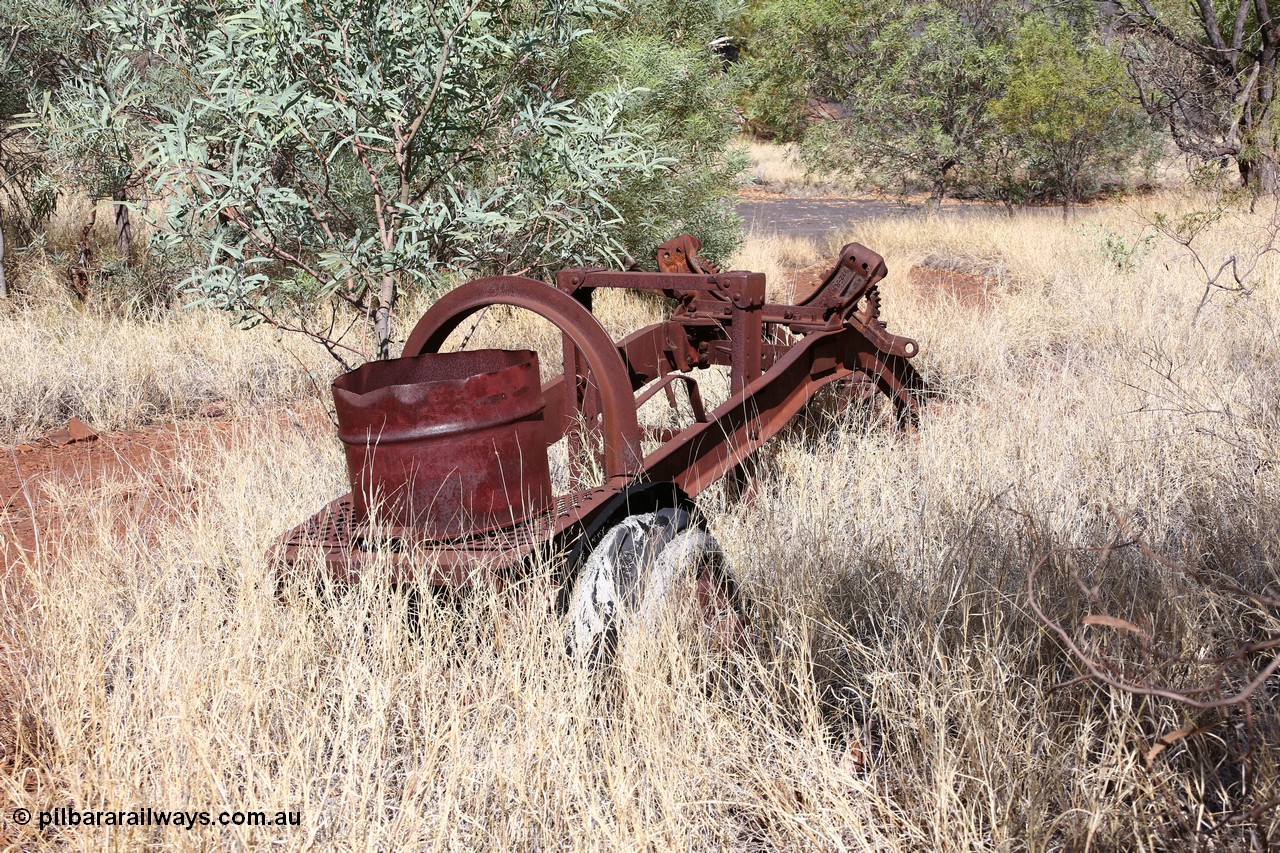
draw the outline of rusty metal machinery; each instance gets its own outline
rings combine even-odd
[[[376,375],[346,376],[334,383],[341,418],[344,394],[368,394],[366,418],[342,424],[354,489],[287,534],[276,553],[286,567],[317,553],[337,579],[356,579],[371,560],[385,560],[395,581],[417,578],[442,587],[511,583],[536,557],[568,552],[563,587],[568,589],[595,542],[623,518],[680,507],[742,464],[789,423],[824,386],[841,381],[891,400],[900,425],[915,424],[926,386],[909,361],[919,351],[916,341],[889,333],[880,316],[879,283],[887,273],[883,257],[856,242],[845,246],[822,284],[793,304],[768,303],[763,273],[720,270],[698,257],[697,239],[685,234],[659,247],[657,272],[573,267],[557,273],[555,287],[534,279],[507,276],[478,279],[445,295],[423,315],[409,337],[401,359],[359,369]],[[446,356],[432,368],[453,390],[412,390],[415,362],[438,352],[451,332],[474,313],[494,304],[523,308],[547,318],[563,332],[564,371],[539,389],[534,354],[491,351]],[[622,288],[663,294],[675,302],[670,317],[614,342],[592,313],[593,294],[602,288]],[[603,474],[602,484],[555,497],[548,493],[546,448],[567,438],[572,482],[583,482],[595,447]],[[642,430],[638,408],[660,392],[675,406],[674,386],[685,386],[693,421],[682,427]],[[696,371],[715,366],[729,368],[730,398],[709,412],[703,405]],[[372,524],[363,490],[386,476],[401,483],[383,494],[388,524]],[[646,454],[641,439],[660,442]]]

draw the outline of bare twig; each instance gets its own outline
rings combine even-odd
[[[1055,558],[1065,554],[1098,551],[1105,557],[1118,547],[1133,547],[1148,558],[1209,588],[1243,597],[1256,606],[1280,610],[1280,600],[1242,588],[1233,582],[1207,577],[1200,571],[1182,563],[1177,563],[1157,553],[1133,531],[1126,519],[1112,509],[1120,531],[1131,537],[1128,541],[1118,545],[1116,537],[1100,548],[1049,549],[1041,552],[1028,573],[1026,585],[1029,606],[1039,620],[1057,636],[1067,650],[1086,670],[1088,678],[1113,688],[1136,695],[1163,698],[1202,710],[1217,709],[1241,705],[1253,697],[1280,668],[1280,637],[1240,642],[1231,653],[1209,658],[1192,658],[1161,653],[1151,648],[1144,637],[1140,638],[1145,657],[1160,659],[1161,666],[1147,668],[1143,681],[1128,675],[1124,667],[1085,650],[1066,627],[1045,612],[1037,596],[1037,578]],[[1214,671],[1204,683],[1190,687],[1151,683],[1151,676],[1170,664],[1215,667]],[[1266,664],[1247,684],[1231,693],[1223,693],[1227,672],[1232,665],[1251,659],[1264,652],[1273,653]],[[1083,623],[1113,628],[1114,617],[1088,619]],[[1083,676],[1055,686],[1054,690],[1081,683]]]

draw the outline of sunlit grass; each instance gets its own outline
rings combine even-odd
[[[763,453],[750,501],[731,501],[716,487],[701,500],[756,609],[757,644],[708,677],[687,643],[669,634],[640,638],[620,669],[594,678],[564,658],[562,624],[531,599],[481,593],[461,606],[429,604],[420,633],[409,630],[404,598],[374,573],[345,596],[308,577],[278,593],[265,555],[274,538],[346,487],[340,445],[326,430],[309,436],[254,416],[250,391],[228,391],[249,418],[230,440],[182,446],[165,477],[128,484],[156,508],[141,525],[117,499],[119,482],[53,494],[68,523],[25,571],[32,590],[6,603],[15,682],[0,739],[9,751],[0,793],[3,806],[302,810],[301,829],[114,832],[79,827],[41,835],[2,828],[25,846],[323,848],[889,850],[1164,848],[1189,846],[1233,806],[1274,797],[1277,722],[1271,708],[1252,719],[1253,774],[1245,785],[1235,725],[1085,685],[1050,691],[1077,671],[1026,608],[1022,589],[1030,561],[1047,545],[1098,545],[1114,533],[1113,506],[1162,552],[1231,568],[1245,582],[1262,583],[1278,565],[1279,293],[1268,283],[1246,301],[1220,294],[1192,321],[1203,290],[1178,246],[1157,242],[1122,265],[1101,230],[1129,242],[1142,237],[1140,212],[1118,208],[1069,223],[1041,216],[871,222],[827,247],[749,243],[733,266],[782,271],[812,263],[854,238],[887,257],[884,312],[892,330],[922,342],[917,365],[938,393],[916,435],[896,436],[829,401]],[[1174,645],[1252,630],[1216,598],[1129,554],[1104,583],[1128,589],[1100,605],[1125,615],[1157,612]],[[256,388],[252,365],[289,363],[268,337],[253,345],[196,325],[114,325],[122,361],[185,335],[225,355],[209,372],[228,388]],[[986,308],[933,298],[906,281],[916,263],[988,274],[994,282]],[[548,327],[495,310],[482,319],[470,346],[534,346],[555,364],[560,343]],[[43,328],[90,351],[81,316],[16,315],[0,321],[22,332],[8,357],[39,365]],[[657,316],[655,303],[612,296],[600,309],[615,335]],[[1048,582],[1053,613],[1070,622],[1094,608],[1069,580]],[[1155,736],[1194,722],[1210,727],[1146,767],[1142,758]],[[36,424],[44,397],[10,389]],[[1223,229],[1208,250],[1228,253],[1245,237]],[[1248,841],[1245,828],[1219,835],[1223,848]]]

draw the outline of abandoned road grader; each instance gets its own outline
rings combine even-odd
[[[881,256],[857,243],[847,244],[819,286],[793,304],[766,303],[763,273],[720,270],[697,255],[701,242],[684,234],[658,247],[657,271],[574,268],[559,271],[554,285],[512,275],[475,280],[446,294],[419,319],[398,359],[370,362],[334,381],[333,395],[352,488],[286,535],[276,553],[284,568],[318,555],[337,580],[354,580],[376,560],[390,567],[393,582],[417,579],[445,588],[512,584],[537,561],[566,555],[558,577],[558,606],[569,618],[571,652],[584,657],[606,648],[624,616],[677,595],[691,595],[720,637],[740,635],[742,620],[734,579],[692,500],[723,476],[741,476],[742,466],[825,386],[838,382],[862,400],[880,392],[891,400],[898,425],[910,426],[918,416],[925,384],[908,361],[919,352],[916,341],[889,333],[881,320],[878,284],[888,272]],[[542,385],[536,352],[503,350],[439,352],[447,337],[468,318],[488,306],[511,306],[534,312],[552,322],[563,335],[563,374]],[[675,302],[669,318],[614,342],[592,313],[593,293],[602,288],[625,288],[664,296]],[[684,426],[642,429],[637,410],[660,392],[675,410],[677,385],[685,390]],[[600,485],[553,494],[547,448],[563,439],[568,443],[569,482],[584,482],[593,468],[603,473]],[[707,412],[697,373],[727,366],[730,386],[728,400]]]

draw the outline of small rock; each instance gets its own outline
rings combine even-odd
[[[97,432],[90,427],[83,421],[77,417],[73,417],[69,420],[67,430],[71,437],[71,442],[80,442],[96,440],[99,436]]]
[[[71,443],[92,441],[98,439],[98,433],[77,417],[72,417],[65,428],[49,433],[44,437],[43,442],[52,446],[63,446]]]
[[[71,443],[72,439],[69,429],[64,428],[47,434],[42,438],[42,443],[48,446],[59,447]]]

